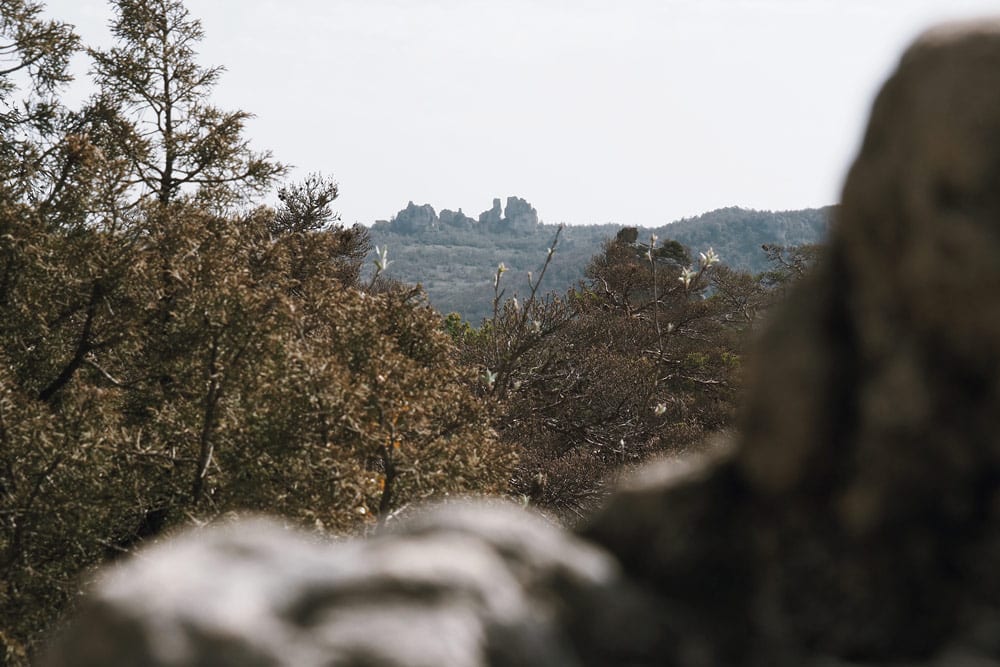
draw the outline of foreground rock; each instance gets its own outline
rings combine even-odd
[[[324,547],[261,525],[197,534],[156,549],[106,576],[52,657],[51,664],[460,665],[814,665],[916,665],[961,667],[1000,665],[1000,397],[1000,27],[981,25],[930,32],[908,52],[876,103],[861,153],[850,173],[826,260],[772,319],[750,376],[749,400],[737,440],[713,458],[654,468],[622,492],[576,537],[511,508],[470,508],[427,514],[398,532],[365,541]]]
[[[370,540],[331,545],[286,530],[268,521],[248,521],[192,533],[172,540],[105,574],[76,623],[50,656],[49,665],[326,665],[450,667],[488,665],[553,667],[608,664],[622,656],[661,654],[655,645],[668,636],[655,599],[626,583],[612,557],[519,508],[505,505],[444,507]],[[599,636],[602,651],[579,656],[575,636]]]
[[[713,649],[713,664],[795,664],[811,654],[826,654],[859,661],[935,660],[935,664],[1000,664],[1000,467],[1000,65],[1000,29],[994,25],[941,28],[926,35],[908,53],[877,99],[862,150],[847,179],[841,211],[822,267],[794,293],[765,336],[751,378],[739,445],[733,457],[680,480],[659,480],[618,496],[585,534],[618,555],[629,573],[690,610],[694,633],[723,642]],[[958,662],[962,650],[985,662]]]

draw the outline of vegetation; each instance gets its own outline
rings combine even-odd
[[[537,288],[555,255],[551,249],[540,274],[524,297],[502,300],[504,265],[494,275],[494,315],[480,330],[463,327],[457,314],[448,319],[448,328],[461,343],[464,362],[481,368],[479,392],[492,403],[495,426],[502,440],[518,450],[519,457],[510,492],[566,521],[574,521],[600,501],[621,470],[654,457],[680,455],[704,444],[709,435],[725,430],[731,423],[741,376],[743,347],[757,319],[771,306],[776,294],[762,279],[724,267],[713,249],[700,254],[693,266],[674,240],[658,245],[654,235],[645,243],[629,242],[620,238],[608,241],[587,266],[585,283],[561,296],[541,296]]]
[[[370,245],[364,228],[343,228],[330,209],[337,186],[319,175],[282,187],[277,210],[257,205],[251,196],[275,184],[283,169],[266,154],[252,152],[241,128],[245,113],[214,110],[205,99],[220,70],[199,68],[192,58],[201,27],[177,0],[115,0],[115,48],[93,53],[97,94],[80,110],[65,109],[56,94],[77,41],[67,25],[41,20],[40,7],[26,0],[3,0],[0,138],[0,450],[0,640],[7,662],[18,663],[71,604],[88,569],[178,525],[244,510],[273,512],[335,534],[365,530],[414,501],[436,495],[505,491],[514,457],[496,441],[481,401],[467,393],[468,372],[456,363],[454,346],[420,292],[377,280],[360,284],[360,264]]]
[[[543,223],[516,227],[475,222],[461,226],[447,224],[446,213],[442,211],[439,223],[416,225],[404,217],[375,223],[371,229],[372,242],[382,248],[389,247],[393,260],[389,275],[405,283],[420,283],[427,292],[431,303],[442,312],[456,312],[476,326],[492,315],[490,299],[492,270],[502,261],[508,267],[507,282],[523,293],[528,291],[527,272],[537,269],[538,253],[547,246],[559,225]],[[728,208],[653,228],[636,228],[637,238],[647,239],[652,235],[675,241],[691,251],[713,247],[733,270],[757,274],[770,269],[772,261],[762,249],[764,244],[791,247],[822,242],[833,210],[828,208],[773,212]],[[585,270],[591,258],[602,251],[602,243],[621,229],[621,225],[568,225],[561,232],[559,253],[552,259],[541,290],[562,293],[586,279]]]

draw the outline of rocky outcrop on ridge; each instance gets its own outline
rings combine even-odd
[[[500,224],[502,217],[501,199],[495,198],[490,209],[481,213],[478,219],[480,225],[486,228],[491,228]]]
[[[406,207],[398,212],[391,222],[394,229],[402,233],[414,233],[437,228],[440,221],[433,207],[428,204],[417,206],[411,200]]]
[[[477,222],[476,220],[464,214],[461,208],[457,212],[447,209],[443,209],[440,214],[440,221],[442,225],[466,230],[470,230],[474,228]]]
[[[467,230],[480,229],[487,232],[532,231],[539,225],[538,213],[525,199],[511,196],[507,198],[506,207],[502,206],[500,198],[495,198],[490,209],[480,214],[478,220],[464,214],[461,209],[454,211],[445,208],[438,214],[430,204],[418,205],[411,201],[389,221],[379,221],[379,224],[387,226],[392,232],[419,235],[429,231],[438,231],[444,228]]]
[[[504,223],[508,225],[513,230],[532,230],[539,224],[539,220],[537,212],[526,200],[518,197],[508,197],[504,211]]]

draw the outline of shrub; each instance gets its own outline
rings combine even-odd
[[[603,498],[608,481],[622,469],[656,456],[686,451],[731,422],[739,379],[742,333],[749,324],[734,316],[730,301],[709,296],[710,281],[720,268],[714,253],[708,252],[697,270],[681,266],[675,258],[689,256],[668,242],[666,253],[654,244],[634,244],[619,240],[607,242],[588,267],[588,281],[566,295],[541,297],[533,291],[520,302],[516,297],[503,302],[502,271],[496,273],[495,317],[477,333],[460,335],[465,362],[481,368],[479,391],[493,402],[494,423],[503,441],[518,449],[521,458],[512,480],[512,492],[568,521],[576,520]]]

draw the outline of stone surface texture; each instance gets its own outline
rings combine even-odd
[[[533,230],[539,223],[539,218],[536,209],[530,205],[527,201],[522,198],[512,196],[507,198],[504,214],[506,223],[513,229],[518,230]]]
[[[551,667],[602,664],[597,653],[581,657],[572,639],[575,632],[616,632],[605,641],[617,657],[637,650],[650,656],[663,634],[636,634],[634,628],[656,616],[657,602],[624,579],[613,557],[513,504],[455,505],[438,508],[370,539],[331,544],[286,529],[271,520],[247,520],[191,532],[167,541],[104,573],[75,624],[55,647],[46,665],[289,665],[415,666],[432,667],[491,665]],[[600,616],[580,616],[580,609],[604,608]]]
[[[494,198],[491,209],[485,211],[480,214],[478,219],[480,224],[488,228],[498,225],[502,219],[502,211],[501,200],[498,198]]]
[[[417,206],[411,200],[405,209],[400,210],[394,218],[392,223],[395,230],[401,233],[413,233],[438,228],[439,219],[433,207],[428,204]]]
[[[447,209],[443,209],[440,213],[440,221],[442,225],[468,230],[474,229],[478,221],[464,214],[460,208],[457,212]]]

